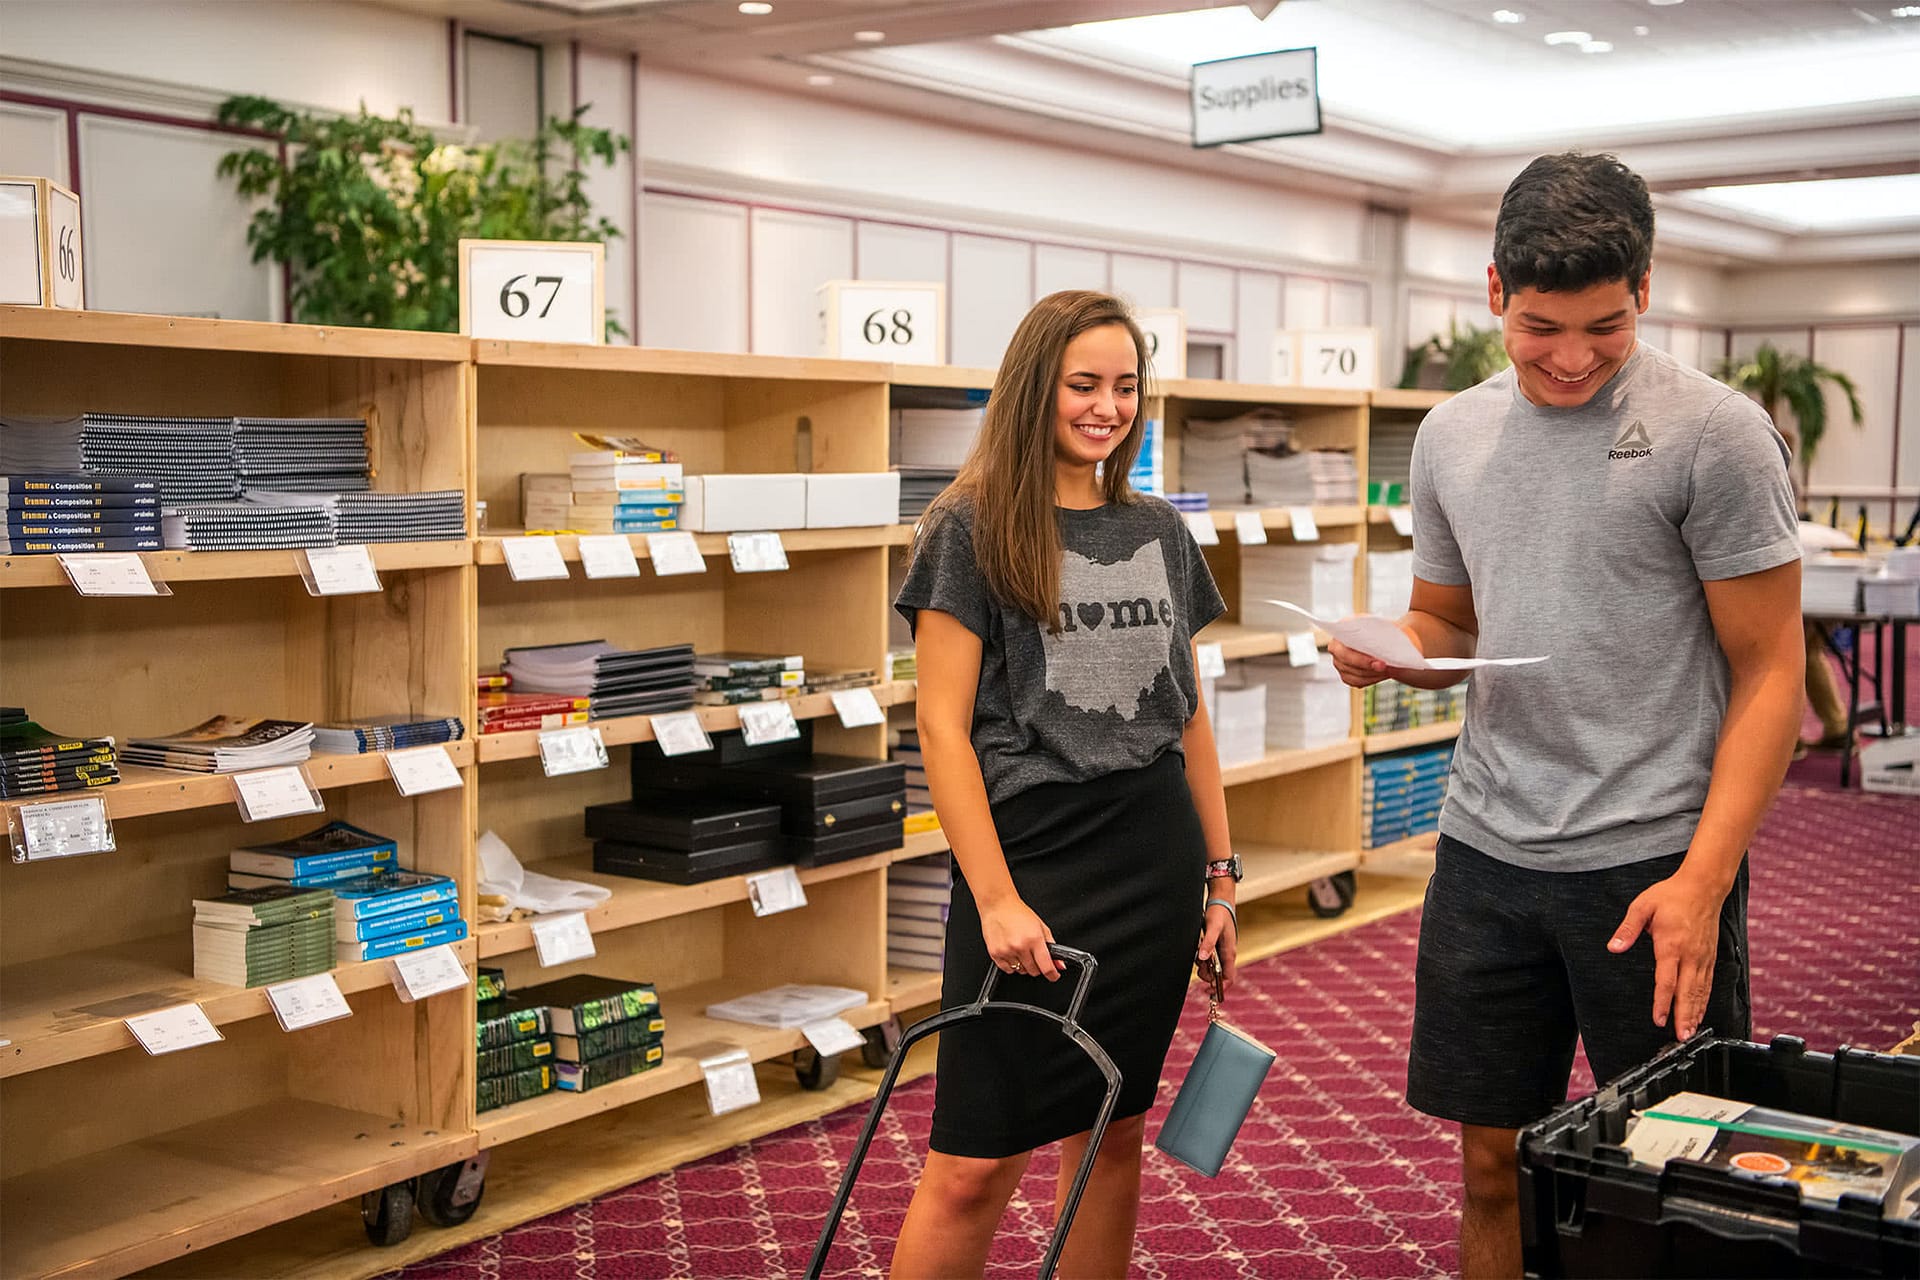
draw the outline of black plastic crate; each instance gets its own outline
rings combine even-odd
[[[1793,1182],[1675,1159],[1663,1171],[1633,1165],[1621,1143],[1633,1113],[1687,1090],[1836,1121],[1920,1136],[1920,1058],[1842,1049],[1833,1054],[1809,1052],[1798,1038],[1780,1036],[1767,1046],[1729,1039],[1695,1038],[1524,1130],[1520,1139],[1520,1210],[1524,1265],[1528,1276],[1645,1277],[1920,1277],[1920,1223],[1884,1219],[1881,1206],[1867,1197],[1844,1197],[1836,1204],[1802,1200]]]

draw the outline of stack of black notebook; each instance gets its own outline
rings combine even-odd
[[[511,688],[520,693],[551,693],[590,697],[593,718],[662,713],[691,707],[695,683],[692,645],[674,645],[635,651],[621,651],[602,639],[564,644],[506,649],[502,670],[511,677]]]
[[[242,491],[262,490],[335,493],[368,490],[370,465],[364,419],[294,418],[238,418],[233,423],[233,462]]]
[[[157,550],[162,545],[158,485],[150,478],[138,476],[91,476],[79,474],[0,474],[0,496],[4,497],[6,525],[0,544],[0,554]]]
[[[241,501],[178,503],[169,500],[163,520],[163,534],[166,547],[208,551],[317,547],[332,546],[336,541],[331,513],[325,503],[311,502],[304,505],[267,506]]]
[[[690,884],[769,868],[788,861],[779,806],[718,796],[667,791],[636,790],[632,801],[588,806],[585,815],[586,834],[595,840],[593,865],[596,872],[682,884]]]
[[[70,737],[52,734],[28,718],[25,708],[0,707],[0,798],[14,798],[109,785],[119,780],[114,739]]]
[[[238,496],[239,486],[233,459],[234,421],[230,418],[200,418],[94,413],[83,414],[80,447],[85,472],[92,474],[134,474],[157,480],[164,505],[225,500]]]

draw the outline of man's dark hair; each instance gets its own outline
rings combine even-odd
[[[1650,265],[1654,234],[1654,217],[1646,182],[1610,154],[1590,155],[1569,152],[1537,157],[1510,184],[1502,198],[1495,229],[1494,260],[1506,299],[1529,287],[1546,292],[1575,291],[1621,279],[1636,293]]]

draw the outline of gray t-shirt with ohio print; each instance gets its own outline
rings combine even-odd
[[[1411,470],[1415,575],[1432,583],[1472,586],[1482,657],[1550,655],[1544,664],[1480,669],[1472,676],[1441,831],[1501,861],[1543,870],[1597,870],[1686,851],[1701,814],[1729,695],[1729,671],[1708,612],[1703,583],[1770,570],[1800,556],[1783,441],[1757,404],[1642,343],[1627,363],[1585,406],[1542,408],[1524,399],[1511,368],[1433,409],[1417,432]]]
[[[924,527],[895,607],[914,625],[921,608],[949,613],[981,639],[983,650],[971,735],[990,801],[997,802],[1042,783],[1082,781],[1148,765],[1168,750],[1182,751],[1182,731],[1200,704],[1190,642],[1192,634],[1226,609],[1200,551],[1179,514],[1161,498],[1138,494],[1135,501],[1087,510],[1058,509],[1063,546],[1058,634],[1049,632],[1024,613],[993,598],[975,561],[971,507],[963,502]]]

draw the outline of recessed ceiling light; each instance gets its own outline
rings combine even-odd
[[[811,86],[818,87],[824,87],[832,85],[835,81],[833,75],[821,73],[816,73],[806,76],[806,83]]]
[[[740,13],[751,16],[764,16],[770,14],[773,10],[773,4],[764,2],[743,2],[737,6]]]
[[[1601,54],[1610,53],[1614,47],[1612,43],[1604,40],[1591,40],[1584,42],[1581,46],[1582,52],[1590,54]]]
[[[1578,45],[1583,45],[1593,40],[1592,34],[1584,31],[1559,31],[1545,34],[1544,41],[1551,46],[1571,44]]]
[[[1890,15],[1896,18],[1920,18],[1920,5],[1904,5],[1890,9]]]
[[[1680,4],[1685,0],[1648,0],[1649,4],[1657,7],[1661,7]]]
[[[1518,12],[1507,9],[1501,9],[1493,12],[1491,16],[1494,21],[1501,24],[1518,24],[1525,21],[1525,16]]]
[[[853,32],[853,37],[857,42],[868,43],[876,43],[884,41],[886,37],[884,31],[870,30],[861,30]]]
[[[1650,28],[1644,25],[1634,26],[1633,31],[1636,36],[1646,36],[1650,34]]]

